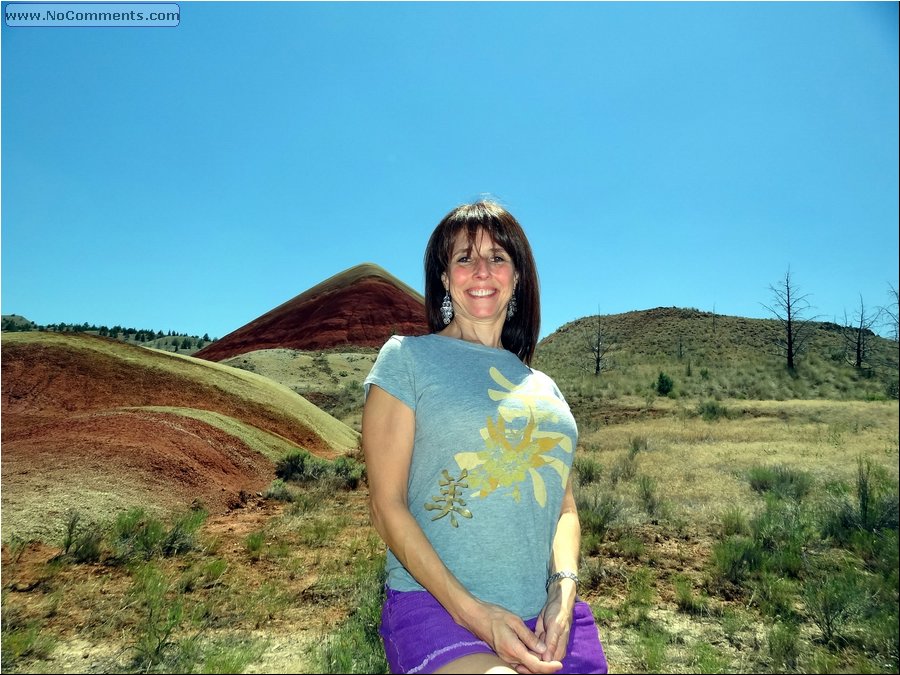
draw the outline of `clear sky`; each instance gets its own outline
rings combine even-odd
[[[898,3],[281,3],[180,3],[180,25],[171,28],[2,28],[2,311],[40,323],[89,322],[221,337],[334,274],[362,262],[374,262],[421,292],[423,248],[433,227],[454,206],[489,193],[521,221],[536,253],[543,293],[543,336],[576,318],[664,306],[690,307],[730,315],[768,318],[769,289],[788,272],[825,321],[856,312],[861,294],[867,307],[887,304],[898,277]]]

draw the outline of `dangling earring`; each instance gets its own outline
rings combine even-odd
[[[444,326],[449,325],[453,317],[453,308],[449,294],[449,291],[445,291],[445,295],[440,309]]]
[[[513,294],[508,302],[507,311],[507,319],[511,319],[514,315],[516,311],[517,307],[515,293],[515,288]]]

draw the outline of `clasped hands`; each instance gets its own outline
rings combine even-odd
[[[521,674],[554,673],[562,668],[561,660],[565,657],[571,626],[572,608],[565,608],[560,594],[552,589],[548,599],[537,620],[536,629],[533,633],[519,617],[497,605],[481,602],[484,614],[474,632],[491,646],[500,658]]]

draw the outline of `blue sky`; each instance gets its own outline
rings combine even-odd
[[[488,194],[502,201],[523,224],[535,251],[542,283],[543,335],[576,318],[663,306],[693,307],[729,315],[767,318],[770,290],[788,271],[824,320],[855,313],[861,293],[868,308],[889,303],[889,286],[898,280],[898,3],[183,3],[176,28],[22,28],[2,27],[2,310],[42,323],[86,322],[223,336],[328,277],[361,262],[375,262],[421,292],[423,248],[433,227],[454,205]]]

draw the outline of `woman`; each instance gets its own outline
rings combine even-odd
[[[536,345],[540,319],[538,279],[530,246],[517,220],[497,203],[483,201],[455,208],[436,226],[425,253],[425,301],[431,335],[390,338],[365,381],[367,395],[362,426],[373,525],[388,545],[386,601],[383,608],[381,631],[391,672],[482,673],[606,672],[606,663],[589,606],[576,598],[580,527],[569,475],[577,436],[576,424],[559,390],[549,377],[528,367]]]

